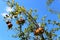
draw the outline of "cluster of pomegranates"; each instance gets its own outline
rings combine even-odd
[[[8,29],[12,28],[13,25],[12,25],[10,21],[7,21],[6,24],[8,25]]]
[[[44,28],[42,27],[37,28],[34,32],[34,35],[38,35],[43,33],[44,32]]]
[[[19,19],[21,20],[17,20],[16,23],[19,24],[24,24],[25,22],[26,21],[22,18]]]

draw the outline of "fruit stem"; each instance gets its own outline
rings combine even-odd
[[[20,23],[20,34],[22,31],[22,27]]]
[[[40,26],[37,24],[36,20],[34,20],[34,18],[28,12],[24,13],[27,17],[30,17],[30,19],[35,26],[36,26],[37,29]],[[27,15],[27,14],[29,14]],[[27,13],[27,14],[26,13]],[[37,24],[37,25],[36,24]],[[38,26],[37,26],[38,25]]]

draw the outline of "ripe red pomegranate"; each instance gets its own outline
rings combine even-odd
[[[9,30],[11,28],[12,28],[13,25],[10,23],[8,25]]]
[[[38,35],[43,33],[44,31],[45,30],[41,27],[39,28],[37,28],[34,32],[35,35]]]

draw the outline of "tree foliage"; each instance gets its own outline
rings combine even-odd
[[[37,15],[34,15],[34,16],[32,15],[33,14],[33,12],[37,12],[37,10],[30,9],[29,11],[28,10],[26,10],[26,8],[24,6],[20,6],[17,2],[14,1],[14,0],[8,0],[7,3],[8,6],[11,7],[11,10],[12,8],[14,9],[13,11],[9,12],[9,14],[5,16],[4,19],[5,19],[6,23],[8,25],[8,29],[12,29],[14,24],[11,23],[12,20],[14,19],[15,22],[14,23],[16,23],[19,26],[15,27],[15,30],[17,30],[18,32],[16,35],[14,35],[14,38],[16,36],[16,37],[19,37],[21,40],[29,40],[29,39],[33,39],[33,40],[53,40],[55,36],[56,37],[57,35],[55,34],[56,31],[60,30],[60,23],[54,20],[54,21],[53,21],[49,19],[47,20],[47,22],[44,22],[45,21],[46,16],[44,16],[41,18],[42,19],[40,24],[37,21],[38,16]],[[56,25],[59,26],[59,27],[53,28],[50,31],[48,31],[49,30],[48,28],[47,25],[51,24],[51,25]],[[51,5],[52,2],[55,0],[48,0],[47,3],[48,6]],[[55,12],[52,9],[49,9],[50,12]],[[26,28],[24,28],[25,26],[23,26],[24,24],[28,26]],[[33,36],[29,34],[33,33]],[[60,15],[58,16],[60,18]],[[9,20],[7,18],[9,18]],[[22,15],[22,16],[21,16]],[[10,19],[11,19],[11,20]],[[22,26],[23,26],[23,27]],[[24,30],[23,30],[24,29]]]

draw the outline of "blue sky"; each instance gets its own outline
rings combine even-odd
[[[53,14],[51,16],[51,11],[50,13],[47,9],[46,2],[48,0],[17,0],[15,1],[19,3],[19,5],[24,6],[28,11],[31,7],[33,9],[37,9],[39,11],[37,12],[39,19],[38,17],[38,22],[42,20],[41,19],[44,15],[48,15],[49,16],[45,19],[48,20],[46,19],[56,20],[60,22],[60,20],[57,20],[58,16],[57,18],[57,15]],[[1,14],[5,12],[6,12],[6,7],[7,7],[6,3],[1,0],[0,1],[0,40],[18,40],[18,38],[14,38],[10,36],[16,33],[13,32],[13,30],[9,30],[8,31],[7,26]],[[60,0],[55,0],[50,7],[51,8],[55,10],[56,10],[60,11],[60,7],[59,9],[60,6],[59,3],[60,5]],[[60,35],[60,32],[56,33]]]

